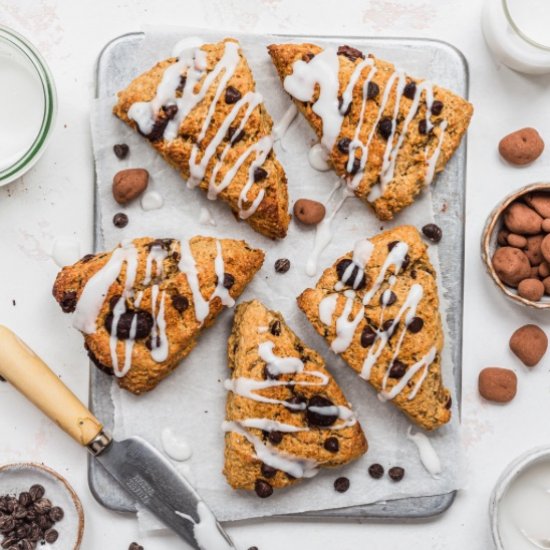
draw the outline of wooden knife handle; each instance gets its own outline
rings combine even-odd
[[[4,326],[0,325],[0,375],[8,381],[20,392],[76,441],[84,446],[88,445],[103,431],[103,426],[85,406],[44,362],[22,341],[10,330]]]

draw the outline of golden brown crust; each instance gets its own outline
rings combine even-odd
[[[272,238],[285,238],[290,218],[288,211],[288,198],[286,174],[272,149],[261,167],[268,173],[264,179],[253,184],[247,195],[248,200],[243,206],[248,209],[263,188],[265,196],[257,210],[246,221],[255,231]],[[182,122],[177,136],[174,140],[157,139],[149,142],[186,180],[190,177],[190,160],[192,148],[196,142],[216,92],[218,77],[200,102],[196,105]],[[136,130],[137,124],[128,117],[128,111],[135,102],[152,101],[165,70],[177,62],[175,57],[156,63],[153,68],[134,79],[127,88],[118,93],[118,101],[113,110],[114,114]],[[272,133],[272,119],[261,102],[253,111],[244,128],[244,137],[233,144],[219,168],[216,178],[218,185],[238,159],[250,146]],[[230,185],[220,192],[218,197],[229,205],[238,219],[239,215],[239,197],[248,180],[249,168],[256,155],[251,153],[238,170]],[[226,84],[235,88],[243,95],[256,90],[252,73],[244,56],[239,49],[239,62],[234,74]],[[217,103],[213,118],[200,144],[199,160],[204,155],[204,151],[215,135],[234,105],[226,103],[223,97]],[[218,43],[202,45],[201,49],[207,54],[207,72],[210,72],[223,55],[225,43],[234,39],[226,39]],[[225,136],[208,163],[206,173],[198,185],[203,191],[208,191],[208,184],[218,157],[230,138]],[[243,118],[246,105],[240,111],[232,126],[236,129]],[[157,120],[166,119],[165,111],[159,110]]]
[[[412,203],[425,186],[428,169],[427,160],[436,153],[442,130],[440,125],[443,120],[447,121],[440,152],[435,165],[435,173],[441,172],[459,145],[473,113],[472,105],[454,93],[438,86],[433,86],[434,100],[443,102],[443,110],[438,115],[430,114],[430,121],[434,126],[433,130],[425,134],[420,133],[419,124],[426,116],[426,94],[423,90],[418,110],[408,127],[406,136],[398,154],[393,178],[387,183],[381,196],[368,198],[372,189],[379,181],[387,141],[378,131],[374,132],[369,148],[366,167],[354,192],[358,198],[371,206],[381,220],[390,220],[402,209]],[[339,135],[329,156],[329,162],[341,177],[351,178],[347,170],[348,154],[338,148],[339,141],[344,138],[353,139],[361,116],[363,86],[371,69],[365,66],[354,88],[350,112],[344,117]],[[376,121],[384,89],[395,69],[392,64],[369,55],[377,71],[370,81],[379,87],[379,93],[367,101],[363,124],[359,135],[362,142],[366,143]],[[268,50],[282,81],[293,72],[293,64],[298,60],[305,60],[323,51],[318,45],[307,44],[279,44],[269,46]],[[312,109],[319,92],[318,86],[312,102],[294,101],[300,111],[308,121],[320,140],[323,134],[322,120]],[[339,90],[340,97],[350,81],[351,75],[362,59],[351,59],[344,54],[338,55],[339,67]],[[403,95],[400,101],[397,130],[393,141],[394,147],[404,123],[413,100]],[[382,116],[392,118],[396,99],[397,81],[393,86]],[[406,81],[420,85],[423,81],[408,76]]]
[[[135,282],[132,289],[134,294],[126,299],[127,311],[142,312],[145,318],[152,310],[153,286],[157,287],[157,311],[164,292],[164,316],[169,347],[167,359],[160,362],[154,360],[151,353],[151,330],[145,337],[136,338],[132,353],[132,366],[126,375],[117,379],[120,386],[136,394],[151,390],[178,366],[179,362],[190,353],[203,329],[211,325],[223,308],[220,298],[215,296],[210,302],[208,314],[202,324],[197,320],[192,292],[186,275],[180,271],[178,265],[181,254],[181,242],[174,239],[163,239],[142,238],[132,241],[138,253],[138,260]],[[109,252],[86,257],[75,264],[64,268],[57,276],[53,289],[53,295],[65,312],[73,312],[89,280],[104,267],[113,255]],[[125,262],[116,281],[110,286],[97,319],[95,332],[84,335],[86,347],[93,362],[101,369],[112,374],[113,368],[110,347],[110,325],[112,321],[112,309],[117,297],[122,296],[127,270]],[[229,289],[230,296],[236,299],[263,264],[264,253],[260,250],[251,249],[244,241],[221,239],[220,243],[224,262],[224,272],[232,276],[232,284]],[[205,299],[209,299],[215,291],[217,280],[214,263],[217,253],[217,240],[210,237],[196,236],[188,242],[195,261],[201,293]],[[153,247],[162,247],[167,253],[160,276],[155,268],[151,281],[146,281],[147,257]],[[119,365],[124,365],[125,349],[124,340],[118,339],[116,343],[117,356]],[[136,294],[139,290],[144,293],[138,308],[135,304]]]
[[[415,333],[406,329],[401,346],[396,348],[405,322],[404,317],[373,366],[369,382],[379,393],[383,388],[383,377],[394,361],[394,353],[398,350],[396,358],[408,368],[427,355],[434,346],[436,352],[435,359],[429,367],[427,375],[415,397],[410,400],[411,391],[422,375],[422,368],[415,374],[406,388],[393,399],[392,403],[404,412],[411,420],[424,429],[433,430],[447,423],[451,417],[449,392],[443,385],[441,373],[441,354],[444,339],[439,309],[439,302],[434,269],[429,260],[426,247],[416,229],[411,226],[401,226],[368,239],[375,246],[365,269],[367,283],[365,288],[356,292],[349,318],[353,319],[361,311],[365,312],[356,328],[350,345],[341,355],[351,368],[360,373],[373,344],[362,346],[362,333],[366,326],[375,331],[380,329],[380,319],[393,319],[397,317],[412,286],[419,283],[423,289],[423,295],[414,314],[423,321],[422,329]],[[332,266],[324,271],[315,288],[306,289],[298,298],[298,304],[316,330],[331,344],[336,337],[336,321],[342,314],[346,301],[343,293],[349,286],[338,292],[337,304],[330,326],[322,323],[319,313],[319,303],[328,296],[335,293],[334,287],[339,280],[336,266],[343,260],[351,260],[353,254],[349,253],[341,258]],[[394,272],[393,266],[388,270],[383,283],[367,305],[363,306],[363,297],[372,287],[388,254],[388,245],[396,241],[408,243],[409,264],[399,273],[393,290],[397,299],[382,312],[381,295],[388,287],[388,279]],[[399,379],[389,377],[386,390],[390,391],[393,386],[399,383]]]
[[[310,373],[316,371],[328,377],[327,385],[312,385],[278,386],[260,390],[257,394],[284,401],[300,395],[307,399],[320,394],[335,404],[350,407],[340,388],[325,367],[321,356],[302,342],[286,324],[280,313],[269,310],[258,301],[254,300],[239,305],[236,309],[233,329],[228,342],[228,363],[234,380],[241,377],[265,381],[266,362],[259,355],[259,344],[268,341],[275,343],[273,351],[277,356],[299,358],[305,363],[304,373],[279,375],[278,380],[299,382],[319,380]],[[311,426],[310,430],[284,434],[281,441],[273,446],[276,450],[294,457],[311,460],[323,467],[336,467],[350,462],[366,452],[367,442],[358,422],[350,426],[340,429]],[[230,485],[234,488],[253,490],[257,479],[262,480],[277,488],[299,482],[278,469],[273,477],[265,477],[262,472],[262,462],[256,458],[253,445],[239,433],[228,431],[225,437],[225,460],[224,473]],[[308,428],[305,412],[291,412],[285,405],[260,402],[229,391],[225,414],[228,421],[240,421],[252,418],[265,418],[303,428]],[[335,452],[328,451],[324,445],[328,438],[337,438],[339,449]],[[250,432],[269,445],[266,435],[259,429],[248,428]]]

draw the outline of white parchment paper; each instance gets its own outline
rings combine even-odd
[[[269,499],[261,500],[254,494],[232,490],[223,478],[223,433],[220,427],[223,420],[226,394],[222,381],[229,375],[226,363],[226,340],[231,328],[233,310],[223,311],[214,326],[203,334],[197,347],[176,371],[149,394],[137,397],[121,390],[113,383],[112,395],[116,411],[116,438],[139,434],[161,449],[160,433],[164,427],[176,427],[192,445],[193,455],[189,462],[196,488],[220,520],[234,520],[305,511],[345,507],[383,500],[446,493],[460,486],[460,457],[458,413],[455,407],[452,422],[429,437],[442,462],[444,472],[435,480],[421,465],[415,445],[405,437],[410,422],[389,403],[379,402],[375,392],[335,355],[311,327],[294,300],[307,286],[314,286],[320,272],[342,254],[350,250],[358,239],[399,224],[412,224],[419,228],[433,219],[429,192],[400,215],[394,223],[381,223],[357,198],[348,199],[334,220],[335,237],[321,256],[319,274],[311,279],[305,273],[305,262],[314,242],[314,230],[291,223],[287,238],[277,243],[254,233],[245,223],[238,223],[223,203],[211,202],[199,189],[189,190],[176,172],[167,166],[146,141],[110,114],[115,98],[111,96],[95,100],[92,122],[100,200],[99,205],[104,248],[111,249],[122,239],[142,236],[171,237],[189,237],[199,234],[247,240],[249,244],[264,249],[267,255],[264,266],[242,296],[241,301],[258,297],[270,308],[281,311],[292,329],[308,344],[323,354],[330,369],[356,410],[369,442],[369,451],[363,458],[343,468],[323,471],[317,476],[285,490],[276,491]],[[277,122],[290,105],[266,51],[266,46],[274,40],[268,36],[252,36],[183,30],[150,30],[140,46],[132,52],[126,82],[159,60],[169,56],[175,43],[184,36],[199,35],[206,41],[215,41],[227,36],[239,38],[271,115]],[[301,196],[325,202],[338,179],[333,172],[317,173],[307,162],[307,152],[316,138],[305,121],[298,117],[282,141],[274,146],[287,174],[291,204]],[[122,230],[114,227],[111,217],[122,208],[112,199],[111,184],[114,173],[126,167],[145,167],[151,174],[150,188],[164,196],[165,205],[161,210],[143,211],[138,200],[123,209],[129,216],[130,224]],[[446,71],[433,55],[420,50],[412,56],[409,48],[390,46],[372,53],[390,59],[413,74],[421,75],[445,85]],[[385,467],[402,466],[407,472],[402,482],[395,483],[386,476],[380,480],[370,479],[367,467],[376,461]],[[448,347],[443,356],[444,381],[455,395],[453,368]],[[112,154],[113,143],[128,143],[131,151],[127,159],[120,161]],[[350,490],[342,494],[335,492],[332,482],[342,474],[351,480]],[[291,270],[283,276],[274,272],[274,261],[283,257],[291,260]],[[216,226],[200,224],[199,212],[206,207],[216,221]],[[438,185],[453,185],[447,173],[438,179]],[[432,246],[430,252],[437,267],[436,247]]]

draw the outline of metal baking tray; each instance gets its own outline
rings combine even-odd
[[[464,233],[466,154],[466,139],[447,166],[446,171],[451,173],[452,177],[446,186],[433,185],[431,191],[435,222],[445,228],[446,238],[438,246],[440,265],[445,267],[440,274],[440,282],[447,305],[447,322],[449,333],[453,335],[450,342],[457,393],[456,398],[460,408],[461,395],[463,296],[464,266]],[[449,493],[420,497],[381,501],[366,505],[281,516],[286,518],[397,521],[413,521],[437,516],[450,508],[457,493],[453,491]],[[448,75],[452,75],[452,89],[464,97],[468,97],[469,77],[467,61],[461,52],[448,43],[429,39],[280,35],[273,35],[273,41],[332,39],[352,45],[376,49],[377,45],[391,48],[404,49],[412,56],[419,50],[427,51],[435,56]],[[102,50],[97,61],[95,94],[97,98],[113,95],[128,84],[128,74],[137,74],[138,70],[132,71],[135,48],[144,38],[144,33],[129,33],[113,39]],[[90,459],[88,463],[88,479],[91,492],[100,504],[116,512],[136,513],[134,501],[115,483],[97,461]],[[90,408],[104,423],[112,431],[114,420],[114,410],[110,391],[112,379],[91,366],[89,396]],[[99,224],[97,183],[96,181],[94,210],[95,238],[95,250],[102,250],[102,238]]]

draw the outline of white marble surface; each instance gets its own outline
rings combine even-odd
[[[532,167],[513,169],[499,160],[495,147],[502,135],[519,127],[533,125],[550,141],[547,92],[550,77],[524,77],[494,63],[485,46],[480,31],[480,0],[348,0],[342,3],[325,0],[293,0],[111,1],[0,0],[0,23],[11,26],[35,42],[46,56],[56,79],[60,101],[58,123],[49,149],[36,167],[22,179],[0,190],[0,321],[20,333],[82,399],[87,399],[87,363],[79,335],[69,327],[69,318],[61,314],[49,293],[57,268],[48,255],[56,236],[76,236],[81,240],[83,253],[91,249],[93,174],[88,118],[96,55],[106,41],[124,32],[139,29],[143,23],[171,23],[257,32],[269,31],[338,34],[423,36],[447,40],[461,49],[469,60],[471,76],[470,98],[477,109],[469,133],[463,405],[463,442],[467,458],[468,483],[449,512],[435,521],[400,525],[341,523],[258,522],[229,528],[239,549],[255,545],[261,550],[334,548],[350,550],[366,545],[371,550],[402,548],[423,550],[486,549],[491,548],[486,509],[491,488],[503,467],[516,455],[533,446],[547,442],[547,419],[550,413],[550,379],[548,359],[528,373],[513,357],[506,346],[509,335],[519,325],[531,321],[550,328],[545,313],[532,313],[506,302],[485,276],[479,255],[479,238],[485,218],[499,198],[525,183],[545,179],[550,169],[550,152],[546,152]],[[6,385],[0,385],[0,462],[34,460],[46,463],[68,477],[83,500],[87,523],[83,549],[124,549],[138,537],[136,520],[112,514],[96,504],[87,487],[85,453]],[[511,404],[502,407],[483,403],[477,395],[477,375],[480,368],[490,365],[506,366],[518,371],[519,394]],[[172,539],[140,538],[146,550],[185,547]]]

